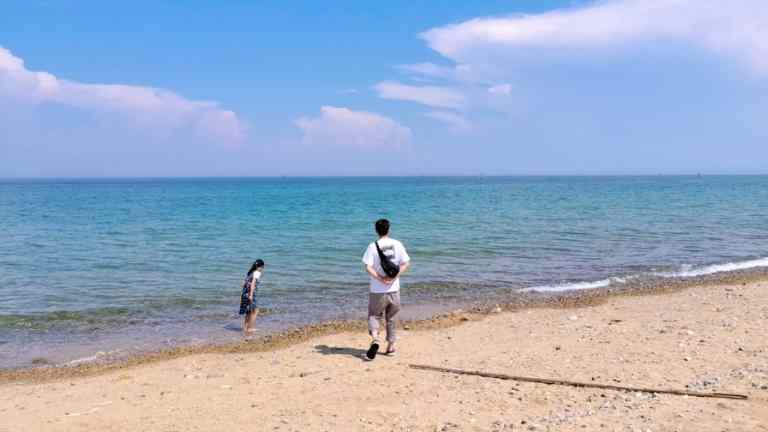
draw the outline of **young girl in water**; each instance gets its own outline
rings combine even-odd
[[[259,282],[263,273],[265,264],[262,259],[257,259],[252,265],[246,276],[243,286],[239,314],[244,315],[243,326],[243,333],[247,334],[255,332],[254,324],[258,313],[257,302],[255,297]]]

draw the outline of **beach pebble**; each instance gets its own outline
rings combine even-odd
[[[576,315],[570,315],[568,319],[572,321],[578,320],[580,318]]]

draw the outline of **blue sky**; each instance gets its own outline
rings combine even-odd
[[[92,1],[29,1],[6,2],[0,17],[0,177],[97,176],[540,174],[766,173],[768,151],[768,5],[762,0],[668,0],[428,2],[173,2],[137,1],[122,5]]]

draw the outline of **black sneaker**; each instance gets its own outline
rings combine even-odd
[[[373,340],[372,344],[371,345],[366,353],[366,357],[370,360],[376,359],[375,358],[378,353],[380,345],[379,344],[378,340]]]

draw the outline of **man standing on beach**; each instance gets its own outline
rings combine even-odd
[[[387,219],[381,219],[375,222],[375,230],[379,237],[377,241],[370,243],[362,259],[367,273],[370,275],[370,283],[368,321],[369,333],[373,339],[370,347],[366,355],[369,359],[373,360],[378,352],[379,346],[379,319],[383,316],[386,322],[386,338],[388,345],[385,355],[394,355],[396,350],[395,345],[396,341],[395,318],[401,308],[400,297],[400,276],[406,272],[409,266],[410,258],[401,242],[389,237],[390,223]],[[382,258],[388,260],[386,267],[399,266],[399,271],[393,276],[388,276],[382,265]]]

